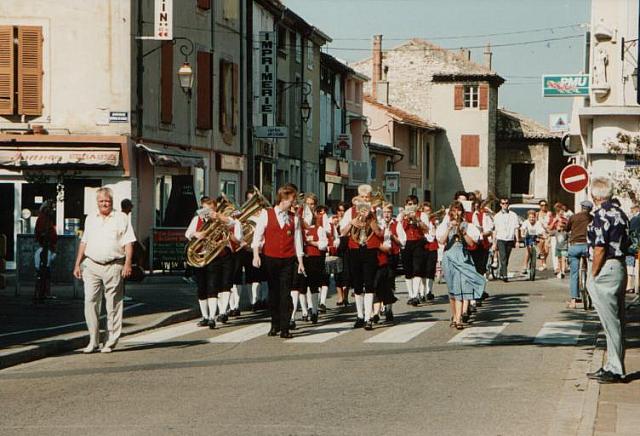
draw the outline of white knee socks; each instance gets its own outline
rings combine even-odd
[[[203,300],[199,300],[199,304],[202,316],[202,318],[207,319],[209,319],[209,311],[207,298]]]
[[[250,284],[251,288],[251,304],[254,305],[257,303],[258,299],[258,294],[260,283],[256,282],[257,283],[252,283]]]
[[[328,286],[323,286],[321,287],[320,298],[320,304],[325,305],[326,305],[326,301],[328,292]]]
[[[319,294],[317,293],[311,293],[310,295],[311,303],[311,307],[314,314],[317,314],[318,312],[319,300]]]
[[[373,308],[373,300],[374,294],[372,293],[368,293],[364,294],[364,318],[365,322],[369,321],[371,319]]]
[[[219,295],[218,301],[219,309],[219,313],[222,315],[227,313],[227,311],[229,303],[230,296],[230,292],[226,291],[227,292],[220,292]]]
[[[208,309],[209,315],[209,319],[215,319],[218,307],[218,298],[208,298],[207,300],[209,311]]]
[[[290,291],[290,294],[293,301],[293,307],[291,316],[291,320],[295,320],[295,314],[296,314],[299,297],[299,291]]]
[[[239,304],[240,298],[238,290],[238,288],[235,284],[231,289],[230,302],[230,308],[231,310],[235,310],[239,308]]]
[[[421,295],[421,289],[423,293],[425,291],[422,287],[422,278],[420,277],[415,277],[411,280],[413,280],[413,294],[414,298],[418,297],[418,295]]]
[[[299,297],[301,310],[303,316],[308,315],[308,309],[307,294],[300,294]]]
[[[414,298],[413,283],[413,279],[409,278],[410,279],[405,279],[408,296],[409,299],[413,299]]]
[[[432,279],[426,279],[426,293],[428,294],[432,294],[433,292],[433,286],[434,280]]]
[[[357,312],[357,317],[363,320],[364,316],[364,295],[360,294],[360,295],[356,294],[355,296],[355,300]]]

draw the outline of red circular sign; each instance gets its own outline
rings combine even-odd
[[[587,170],[581,165],[572,164],[565,167],[560,174],[560,182],[563,189],[571,193],[576,193],[581,191],[587,187],[589,182],[589,176]]]

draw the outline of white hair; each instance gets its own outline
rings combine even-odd
[[[358,195],[361,196],[366,196],[372,193],[372,189],[371,185],[365,184],[363,184],[358,186]]]
[[[113,192],[111,188],[105,187],[101,187],[96,190],[96,199],[98,199],[101,195],[105,195],[111,199],[113,202]]]
[[[610,179],[605,177],[597,177],[592,180],[591,185],[591,195],[595,200],[602,201],[607,201],[612,197],[613,189],[612,183]]]

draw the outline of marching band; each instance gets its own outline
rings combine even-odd
[[[434,301],[433,287],[440,263],[446,280],[451,308],[451,327],[462,329],[483,296],[486,282],[485,275],[493,226],[491,214],[478,199],[468,209],[459,201],[454,201],[449,208],[434,212],[429,201],[419,205],[416,195],[409,195],[395,218],[394,207],[368,185],[360,185],[350,207],[341,202],[330,218],[327,206],[320,205],[314,193],[300,193],[294,184],[286,184],[278,189],[274,207],[269,204],[256,187],[247,190],[244,204],[238,209],[223,195],[216,200],[205,198],[185,234],[187,240],[186,261],[194,270],[202,319],[197,324],[214,329],[217,322],[227,323],[229,318],[240,315],[240,286],[250,287],[251,308],[254,312],[268,306],[272,325],[267,335],[293,338],[299,305],[302,315],[301,320],[316,324],[321,314],[326,313],[326,302],[331,276],[336,288],[338,306],[349,306],[349,292],[353,292],[356,311],[355,328],[373,329],[383,315],[387,323],[394,323],[393,305],[397,300],[395,293],[396,276],[404,274],[408,295],[407,304],[414,306]],[[268,304],[260,296],[265,281],[268,289]]]

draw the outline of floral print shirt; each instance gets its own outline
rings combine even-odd
[[[626,248],[629,242],[628,230],[629,226],[629,220],[623,211],[609,201],[606,201],[595,211],[593,219],[587,230],[587,235],[588,243],[592,252],[594,247],[606,247],[606,259],[619,258],[624,258]]]

